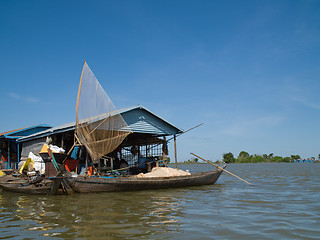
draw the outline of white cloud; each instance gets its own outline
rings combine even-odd
[[[26,101],[27,102],[34,103],[38,102],[38,99],[35,98],[31,96],[20,96],[19,94],[11,92],[12,93],[8,93],[7,95],[12,98],[18,100]]]
[[[300,103],[308,107],[318,110],[320,110],[320,104],[319,104],[309,101],[308,100],[301,97],[294,96],[293,98],[292,96],[292,100],[296,102]]]
[[[14,93],[8,93],[7,95],[12,98],[17,99],[21,99],[21,98],[18,94]]]

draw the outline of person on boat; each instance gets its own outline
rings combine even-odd
[[[130,165],[128,163],[125,159],[121,159],[120,164],[120,169],[125,168],[126,168]]]

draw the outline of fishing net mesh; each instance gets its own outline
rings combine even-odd
[[[81,144],[85,146],[93,161],[96,162],[103,156],[115,150],[130,133],[130,130],[123,118],[119,113],[106,93],[90,69],[85,61],[79,85],[76,110],[76,121],[75,136],[77,141]]]

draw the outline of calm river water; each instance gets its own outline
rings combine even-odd
[[[35,196],[4,192],[0,192],[0,239],[247,239],[320,239],[320,164],[308,163],[264,163],[260,164],[231,164],[227,166],[228,170],[250,182],[255,184],[254,188],[224,172],[216,184],[207,186],[151,191],[93,194],[78,194],[67,196]],[[214,167],[206,164],[188,165],[179,164],[180,169],[188,169],[192,172],[205,171]]]

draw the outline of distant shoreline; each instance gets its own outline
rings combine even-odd
[[[212,163],[219,164],[246,164],[250,163],[254,164],[265,163],[320,163],[320,161],[316,160],[315,161],[307,162],[297,162],[293,161],[289,162],[234,162],[230,163],[220,162],[214,162]],[[205,162],[190,162],[184,161],[186,162],[177,162],[177,164],[188,164],[186,165],[195,164],[209,164]],[[170,163],[172,162],[168,163],[168,165],[173,165],[176,163]]]

